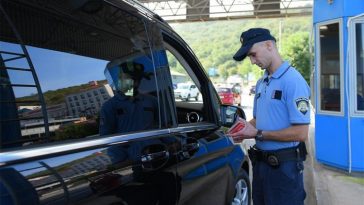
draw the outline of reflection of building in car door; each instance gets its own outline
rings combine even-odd
[[[155,122],[158,122],[158,109],[157,98],[155,95],[155,86],[153,66],[150,59],[146,56],[142,56],[134,59],[118,60],[109,63],[106,68],[104,73],[115,94],[111,99],[103,104],[100,114],[100,135],[101,135],[151,129],[155,127]]]

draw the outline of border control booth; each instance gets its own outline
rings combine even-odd
[[[350,172],[364,172],[364,4],[362,0],[314,0],[313,20],[315,36],[315,65],[314,80],[315,106],[316,110],[315,117],[315,136],[316,158],[320,163]]]

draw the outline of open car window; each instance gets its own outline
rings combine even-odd
[[[166,52],[168,60],[174,93],[174,98],[177,112],[178,124],[186,124],[202,122],[206,121],[206,115],[204,107],[203,95],[200,88],[201,86],[196,76],[182,56],[174,49],[166,43]]]

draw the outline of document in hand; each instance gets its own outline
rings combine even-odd
[[[236,121],[227,132],[227,134],[232,134],[237,132],[245,128],[246,126],[246,121],[239,117]]]

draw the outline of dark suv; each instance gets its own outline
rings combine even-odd
[[[165,204],[250,204],[249,162],[240,145],[235,145],[229,137],[223,131],[232,124],[237,116],[246,117],[239,107],[221,105],[216,91],[200,64],[189,47],[162,19],[134,1],[108,0],[43,0],[0,0],[0,7],[0,111],[0,205],[25,204],[126,204],[130,205]],[[193,83],[198,89],[201,96],[195,101],[190,102],[175,100],[173,85],[185,82]]]

